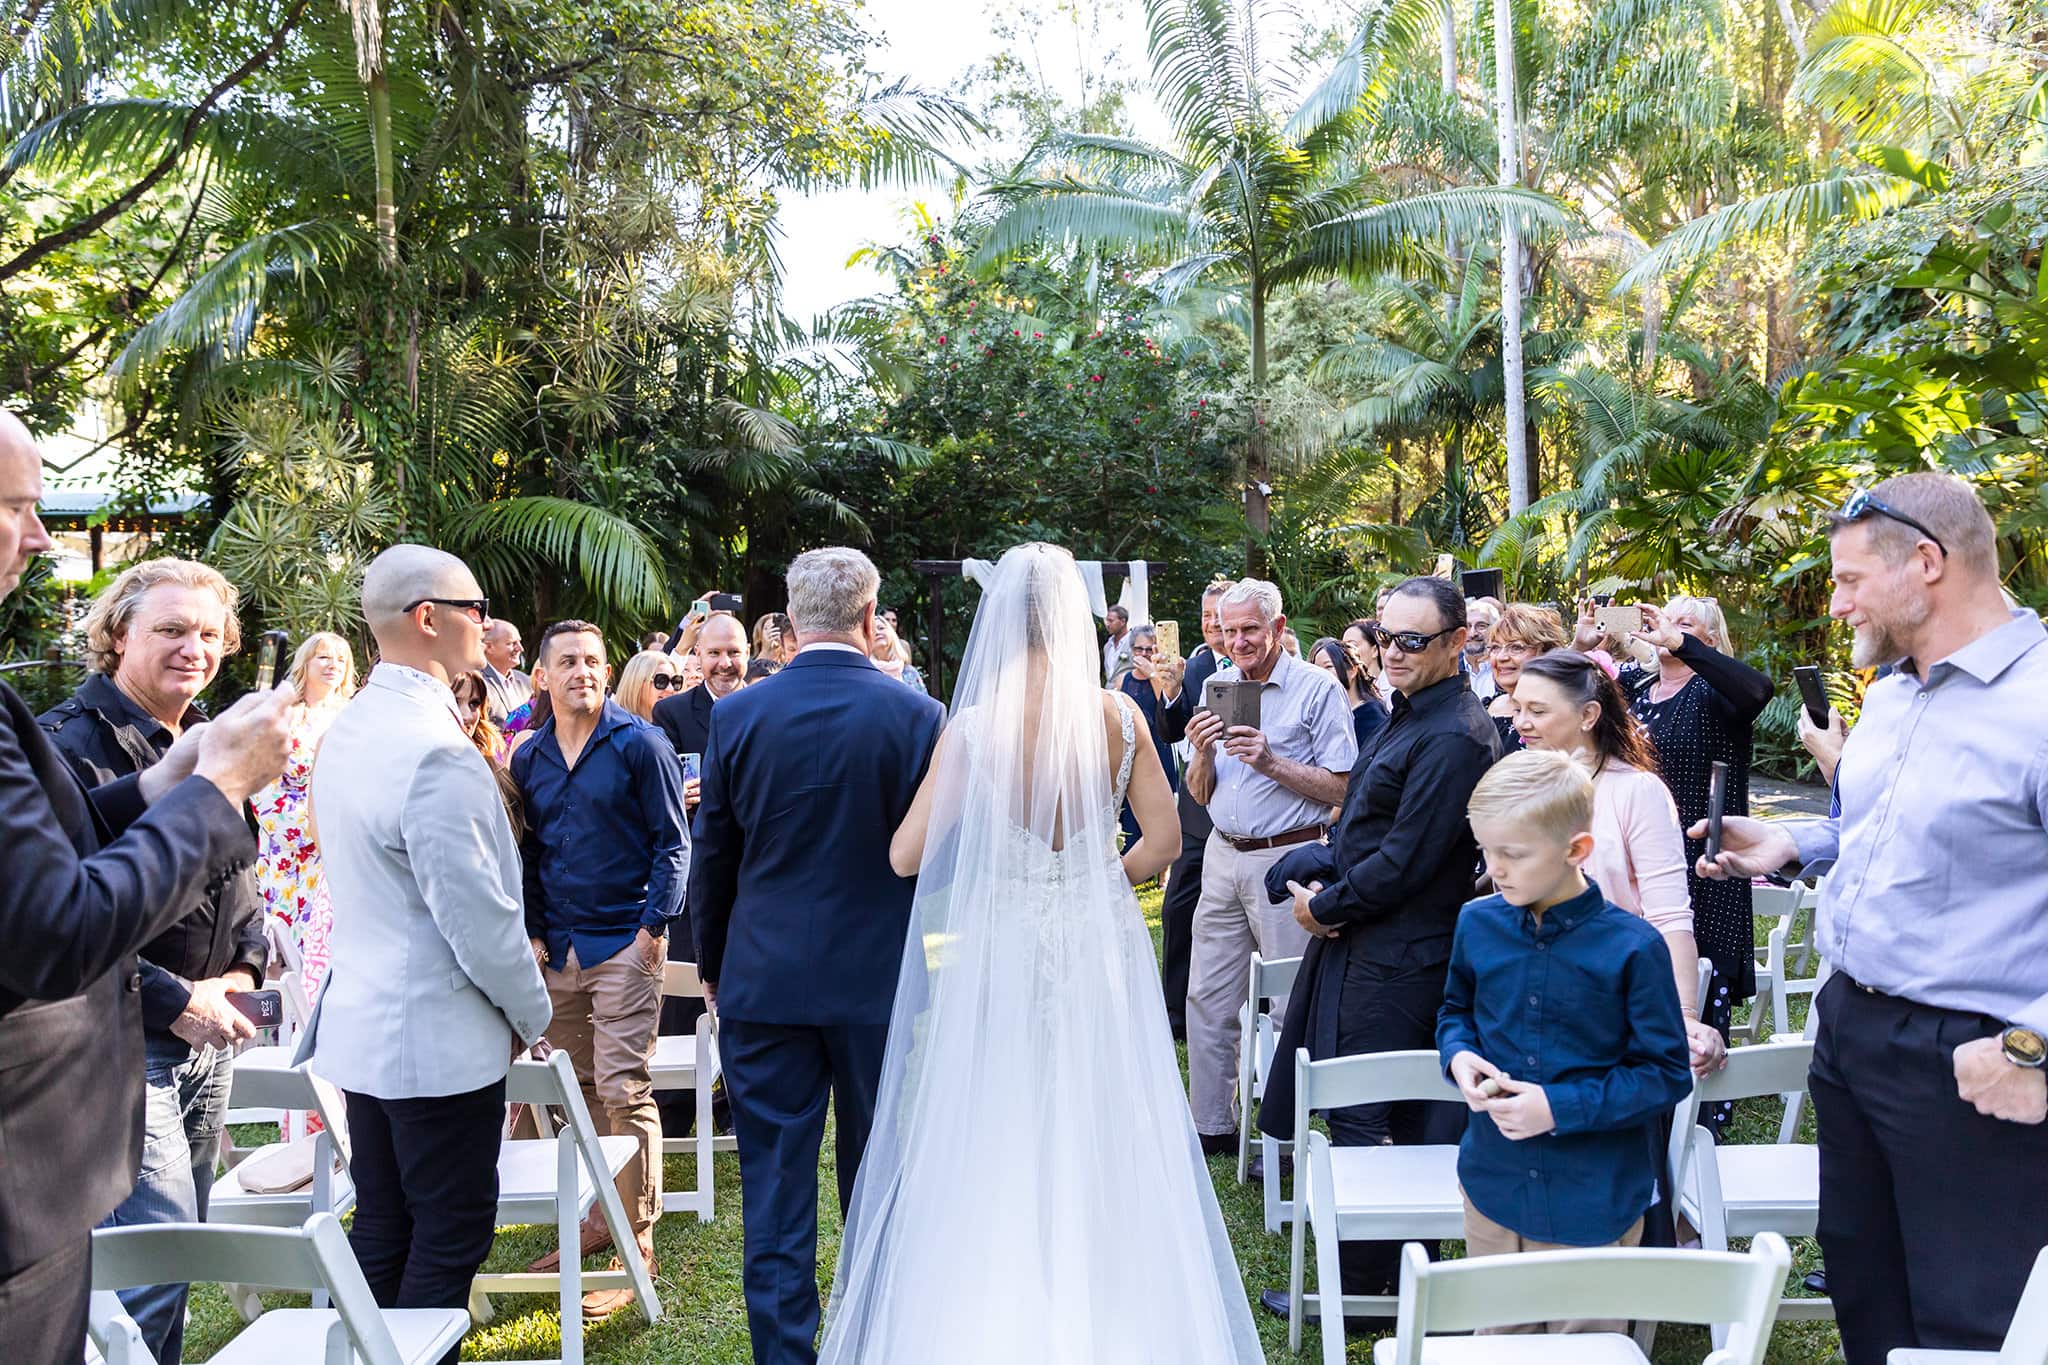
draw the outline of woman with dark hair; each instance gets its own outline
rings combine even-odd
[[[1581,763],[1594,776],[1593,851],[1583,868],[1609,902],[1643,918],[1662,933],[1669,951],[1696,1074],[1705,1075],[1725,1064],[1725,1041],[1711,1025],[1701,1022],[1698,997],[1698,952],[1687,885],[1684,844],[1675,801],[1657,772],[1656,754],[1642,725],[1635,719],[1615,678],[1586,654],[1560,648],[1528,661],[1519,668],[1515,688],[1517,730],[1525,747],[1563,752]]]
[[[1753,723],[1771,699],[1772,679],[1734,657],[1726,618],[1713,598],[1679,597],[1662,607],[1641,606],[1644,625],[1634,636],[1657,650],[1654,669],[1622,668],[1619,680],[1659,754],[1662,775],[1675,799],[1684,828],[1706,820],[1712,762],[1728,764],[1725,814],[1747,815]],[[1699,950],[1713,963],[1715,976],[1705,1017],[1727,1038],[1734,1005],[1755,993],[1754,930],[1748,879],[1700,879],[1693,867],[1704,851],[1704,840],[1686,840],[1688,886]],[[1589,623],[1581,616],[1582,637]]]
[[[1373,683],[1373,695],[1382,709],[1389,709],[1391,688],[1386,675],[1380,649],[1377,643],[1378,619],[1360,619],[1349,622],[1341,633],[1341,640],[1354,665]]]
[[[481,671],[466,671],[451,678],[450,685],[464,730],[489,765],[506,808],[516,842],[524,838],[523,801],[506,765],[509,751],[505,736],[489,718],[487,685]]]
[[[1333,676],[1344,691],[1351,706],[1355,733],[1359,751],[1363,753],[1369,739],[1389,722],[1389,712],[1379,703],[1376,684],[1370,675],[1354,664],[1352,657],[1343,644],[1331,637],[1323,637],[1316,640],[1309,650],[1309,661],[1316,667]]]

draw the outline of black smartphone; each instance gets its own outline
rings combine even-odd
[[[1487,569],[1467,569],[1460,574],[1461,589],[1467,598],[1501,597],[1504,574],[1499,570]]]
[[[708,598],[711,611],[737,614],[743,609],[743,600],[740,595],[729,593],[711,593]]]
[[[1605,594],[1595,594],[1592,598],[1593,603],[1597,606],[1609,606],[1613,604],[1615,595],[1611,593]]]
[[[1717,858],[1721,851],[1728,771],[1728,764],[1716,760],[1711,766],[1705,856],[1710,861]]]
[[[283,668],[289,641],[287,633],[281,630],[273,630],[264,633],[260,642],[254,687],[258,690],[268,690],[275,685],[278,674]]]
[[[259,1029],[279,1027],[283,1021],[282,997],[280,991],[274,990],[232,991],[226,994],[226,1000]]]
[[[1828,724],[1829,703],[1824,690],[1820,668],[1813,666],[1798,666],[1793,669],[1794,680],[1803,699],[1808,717],[1817,728],[1825,729]]]

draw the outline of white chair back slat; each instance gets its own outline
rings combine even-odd
[[[1484,1327],[1572,1319],[1629,1318],[1704,1324],[1733,1324],[1716,1360],[1727,1365],[1761,1365],[1776,1313],[1778,1292],[1792,1259],[1785,1241],[1772,1232],[1759,1235],[1747,1254],[1612,1248],[1483,1257],[1431,1264],[1416,1243],[1404,1248],[1394,1358],[1401,1365],[1422,1365],[1426,1338],[1432,1334],[1461,1333]]]
[[[1297,1050],[1297,1108],[1312,1112],[1369,1102],[1435,1101],[1464,1102],[1460,1093],[1444,1074],[1439,1054],[1433,1050],[1407,1050],[1366,1054],[1311,1061],[1305,1048]]]
[[[1725,1068],[1696,1081],[1696,1092],[1702,1104],[1805,1090],[1814,1048],[1812,1041],[1795,1040],[1751,1045],[1730,1049]]]
[[[2037,1258],[1997,1359],[1997,1365],[2048,1365],[2048,1246],[2044,1246]]]
[[[671,960],[666,962],[664,966],[661,994],[666,997],[703,998],[704,994],[702,981],[696,962]]]

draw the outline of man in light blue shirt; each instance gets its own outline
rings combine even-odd
[[[1839,765],[1840,818],[1780,822],[1728,819],[1719,863],[1700,862],[1702,875],[1752,875],[1832,857],[1817,916],[1818,945],[1836,971],[1815,1001],[1819,1017],[1811,1082],[1820,1143],[1820,1235],[1847,1361],[1879,1365],[1894,1348],[1997,1350],[2043,1238],[2041,1183],[2048,1159],[2048,1073],[2042,1068],[2048,1009],[2048,631],[2034,612],[2009,610],[2000,590],[1994,526],[1968,483],[1951,476],[1920,472],[1852,496],[1832,518],[1833,615],[1854,627],[1856,666],[1901,665],[1870,688]]]

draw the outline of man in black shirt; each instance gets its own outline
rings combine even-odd
[[[1177,806],[1183,838],[1180,854],[1168,872],[1162,915],[1162,980],[1171,1032],[1176,1040],[1186,1039],[1185,1011],[1191,959],[1193,917],[1201,896],[1203,855],[1213,827],[1207,808],[1195,800],[1184,782],[1177,789]],[[1225,650],[1217,604],[1231,584],[1217,581],[1205,589],[1200,607],[1204,642],[1188,656],[1177,696],[1159,706],[1157,725],[1159,736],[1169,745],[1179,743],[1200,700],[1204,682],[1218,670],[1234,668]]]
[[[1338,880],[1296,897],[1296,918],[1312,936],[1278,1044],[1283,1058],[1304,1044],[1318,1058],[1433,1047],[1458,911],[1474,894],[1478,852],[1465,813],[1472,790],[1499,755],[1498,733],[1458,667],[1467,632],[1464,599],[1449,580],[1418,578],[1402,583],[1385,602],[1377,641],[1396,693],[1390,719],[1353,767],[1332,845]],[[1465,1112],[1453,1104],[1360,1105],[1326,1115],[1334,1144],[1456,1142]],[[1345,1243],[1342,1256],[1345,1293],[1392,1293],[1399,1243]],[[1293,1083],[1291,1068],[1280,1068],[1269,1085],[1260,1117],[1264,1131],[1292,1137]]]
[[[141,949],[140,1003],[144,1030],[145,1148],[134,1188],[105,1225],[203,1221],[228,1099],[233,1048],[255,1030],[226,997],[262,987],[267,956],[260,901],[251,867],[211,881],[183,919],[161,932]],[[88,789],[140,772],[160,761],[183,731],[206,720],[193,701],[214,680],[223,657],[236,646],[234,590],[218,572],[202,563],[156,558],[127,568],[95,603],[85,622],[90,673],[73,696],[37,719]],[[187,1286],[173,1283],[121,1291],[122,1300],[158,1360],[180,1360]]]

